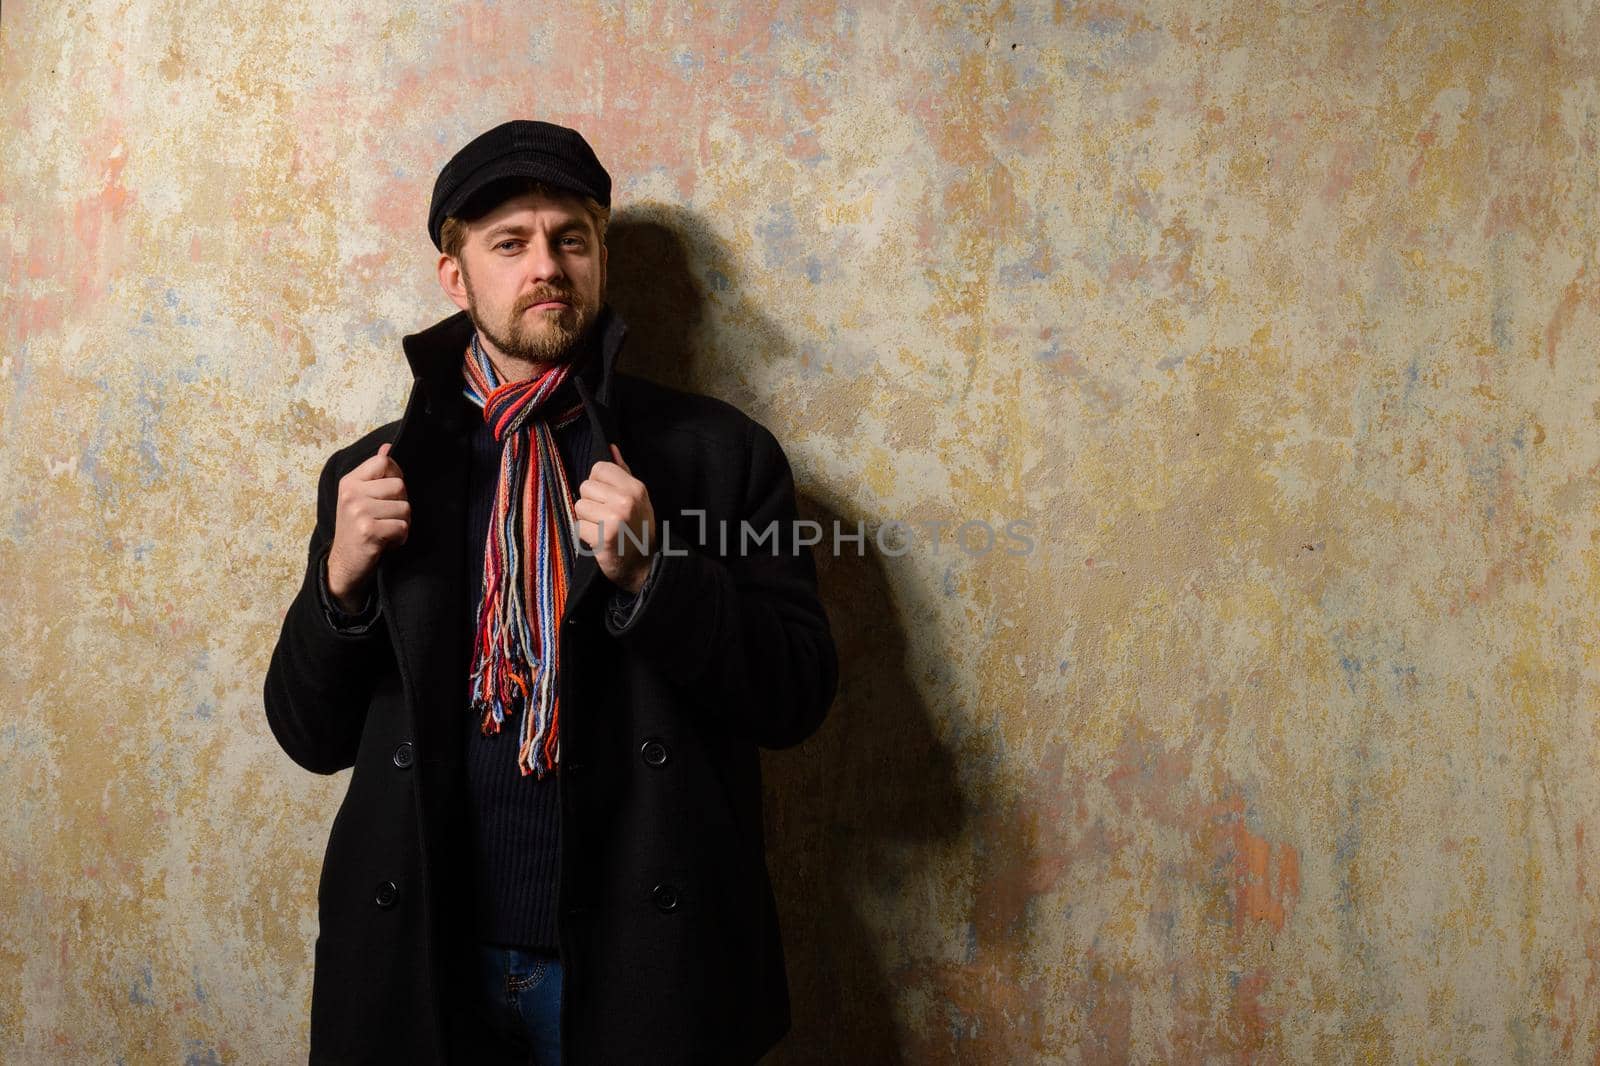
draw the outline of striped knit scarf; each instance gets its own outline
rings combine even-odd
[[[517,761],[523,775],[533,774],[542,779],[559,761],[558,623],[563,613],[573,561],[571,492],[553,431],[582,414],[582,401],[552,415],[545,407],[572,371],[572,363],[562,362],[529,379],[502,383],[475,333],[463,363],[464,395],[480,408],[497,441],[503,441],[501,465],[485,548],[481,603],[476,621],[471,682],[471,710],[480,715],[483,734],[498,733],[507,715],[523,710]]]

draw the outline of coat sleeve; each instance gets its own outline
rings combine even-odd
[[[648,657],[671,679],[695,693],[727,732],[772,749],[799,744],[821,726],[837,689],[837,656],[828,618],[818,595],[815,564],[809,546],[796,544],[797,511],[791,468],[778,442],[766,428],[752,421],[742,518],[752,537],[745,541],[741,529],[728,528],[725,558],[713,558],[673,535],[660,547],[652,578],[624,626],[608,617],[607,630],[626,647]]]
[[[315,773],[333,773],[354,765],[369,701],[388,638],[385,619],[377,615],[369,626],[337,628],[325,609],[321,589],[323,560],[331,546],[337,502],[340,452],[326,462],[319,479],[315,519],[303,580],[284,617],[279,638],[272,653],[264,685],[265,718],[281,747],[297,764]]]

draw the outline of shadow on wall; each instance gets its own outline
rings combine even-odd
[[[840,659],[840,688],[828,719],[817,735],[793,750],[763,753],[768,855],[783,931],[794,1026],[766,1063],[897,1063],[905,1061],[906,1034],[897,1032],[894,1007],[895,974],[885,971],[880,944],[954,916],[924,913],[931,851],[959,835],[967,818],[951,755],[935,735],[927,708],[907,672],[906,641],[879,555],[868,537],[865,555],[833,554],[828,541],[836,521],[847,532],[865,515],[837,513],[797,487],[800,514],[823,525],[825,541],[816,550],[821,593],[830,617]],[[618,213],[609,227],[608,297],[630,327],[626,369],[664,384],[723,395],[760,421],[766,413],[762,399],[727,387],[732,368],[758,344],[767,361],[792,361],[795,349],[757,308],[739,307],[737,336],[724,330],[706,309],[707,291],[738,293],[740,273],[729,251],[698,217],[677,207],[649,203]],[[944,900],[964,913],[971,901]]]
[[[663,205],[649,204],[627,208],[614,216],[608,228],[607,300],[630,327],[623,361],[625,370],[674,387],[694,389],[696,362],[703,352],[700,335],[706,316],[704,292],[689,264],[688,246],[707,250],[715,246],[715,237],[690,213]],[[698,271],[726,277],[701,254]]]

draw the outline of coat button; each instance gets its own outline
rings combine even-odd
[[[652,898],[657,909],[664,913],[669,913],[677,909],[679,902],[678,890],[667,884],[659,884],[652,890]]]
[[[386,909],[393,906],[398,898],[398,889],[393,881],[384,881],[377,886],[374,901],[380,907]]]
[[[400,744],[395,750],[392,757],[392,762],[397,768],[404,769],[411,768],[414,760],[412,743],[408,741]]]
[[[641,745],[640,753],[643,760],[647,765],[659,768],[667,763],[669,756],[668,749],[664,743],[654,738],[646,741]]]

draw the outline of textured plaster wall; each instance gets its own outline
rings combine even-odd
[[[767,757],[771,858],[788,937],[797,1030],[773,1062],[1591,1062],[1600,1051],[1600,630],[1599,10],[1592,4],[1018,4],[591,5],[8,0],[0,24],[0,262],[5,294],[0,356],[0,797],[0,1057],[8,1061],[286,1062],[304,1058],[320,853],[347,778],[306,775],[278,751],[262,717],[260,680],[303,562],[316,474],[328,452],[399,413],[410,382],[398,338],[450,311],[431,275],[423,212],[437,166],[469,136],[511,115],[579,125],[618,179],[612,288],[638,329],[627,367],[730,399],[773,428],[793,459],[806,513],[826,523],[1032,521],[1032,553],[968,555],[946,530],[819,562],[845,665],[835,716],[803,747]]]

